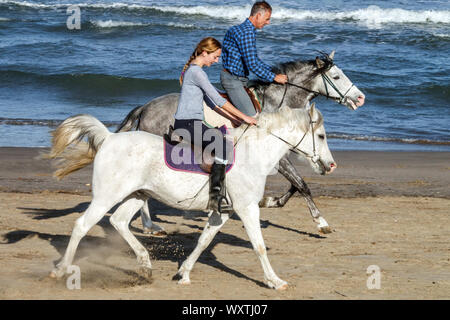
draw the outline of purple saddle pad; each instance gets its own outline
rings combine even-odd
[[[179,171],[208,175],[210,174],[204,171],[200,168],[201,158],[201,150],[196,150],[196,152],[192,149],[189,143],[183,142],[174,145],[169,143],[163,138],[164,148],[164,157],[166,165],[171,169]],[[229,162],[226,167],[226,172],[229,172],[232,168],[234,164],[234,152],[233,141],[227,139],[227,150],[233,150],[233,154],[230,158]],[[223,126],[218,129],[224,134],[228,133],[227,126]]]

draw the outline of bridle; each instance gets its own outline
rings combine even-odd
[[[284,84],[285,88],[282,98],[278,107],[279,108],[281,107],[284,101],[287,92],[288,86],[292,86],[314,94],[314,98],[320,95],[334,100],[340,104],[345,103],[347,99],[347,95],[354,85],[353,82],[347,91],[343,94],[337,87],[333,81],[325,73],[330,70],[334,65],[333,63],[329,64],[331,65],[321,72],[321,76],[325,87],[326,95],[318,91],[312,90],[302,86],[293,83],[288,81]],[[328,85],[334,89],[338,93],[339,97],[331,96],[329,94]],[[262,109],[264,109],[265,96],[265,92],[266,88],[264,88],[263,95]]]
[[[277,135],[270,132],[271,135],[277,138],[285,143],[291,147],[289,150],[294,153],[303,155],[307,158],[310,158],[313,163],[315,163],[319,162],[325,167],[322,162],[319,156],[317,155],[315,142],[314,129],[314,124],[317,122],[312,120],[311,115],[309,115],[309,127],[308,129],[297,143],[294,145],[282,138]],[[300,149],[299,150],[299,146],[310,131],[311,131],[312,140],[313,144],[313,153],[312,155]]]

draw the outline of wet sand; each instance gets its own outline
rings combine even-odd
[[[320,210],[332,229],[332,234],[321,235],[312,221],[304,200],[296,195],[283,209],[261,209],[261,221],[269,259],[276,273],[291,286],[285,291],[280,292],[264,287],[262,269],[239,219],[234,215],[202,255],[191,273],[192,285],[182,286],[172,279],[180,264],[193,249],[206,221],[205,213],[177,211],[153,201],[150,207],[157,223],[167,230],[168,236],[164,238],[149,237],[141,232],[142,225],[139,219],[132,221],[130,229],[149,251],[153,265],[153,276],[150,281],[139,274],[134,254],[108,222],[109,214],[87,234],[81,243],[74,263],[81,268],[81,290],[68,290],[65,281],[49,279],[47,275],[65,251],[75,221],[87,207],[91,199],[90,190],[91,168],[86,168],[61,181],[52,179],[50,161],[34,159],[42,149],[26,148],[0,148],[0,299],[446,299],[450,298],[450,250],[448,245],[450,204],[450,152],[332,152],[339,167],[331,176],[317,176],[309,169],[298,164],[298,168],[310,187]],[[266,194],[279,195],[290,186],[279,174],[268,178]],[[380,289],[369,290],[367,286],[367,268],[372,265],[379,266],[381,271]]]

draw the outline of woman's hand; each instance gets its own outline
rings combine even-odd
[[[257,124],[257,120],[255,118],[248,116],[247,115],[243,113],[235,107],[228,101],[222,106],[222,109],[226,111],[235,117],[242,120],[243,121],[250,125],[255,125]]]
[[[257,120],[254,118],[250,116],[247,116],[243,119],[247,124],[252,125],[257,125]]]

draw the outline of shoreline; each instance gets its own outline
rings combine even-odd
[[[338,167],[333,174],[322,176],[315,174],[308,165],[303,164],[292,156],[292,160],[311,190],[313,197],[342,197],[346,198],[361,197],[396,196],[429,197],[450,199],[450,152],[440,151],[333,151],[333,155]],[[83,195],[90,195],[90,188],[92,169],[92,165],[72,174],[60,181],[52,177],[51,160],[37,159],[39,153],[49,148],[5,147],[0,147],[0,192],[37,193],[48,192],[67,193]],[[266,195],[279,195],[288,190],[290,183],[278,173],[267,178]]]

